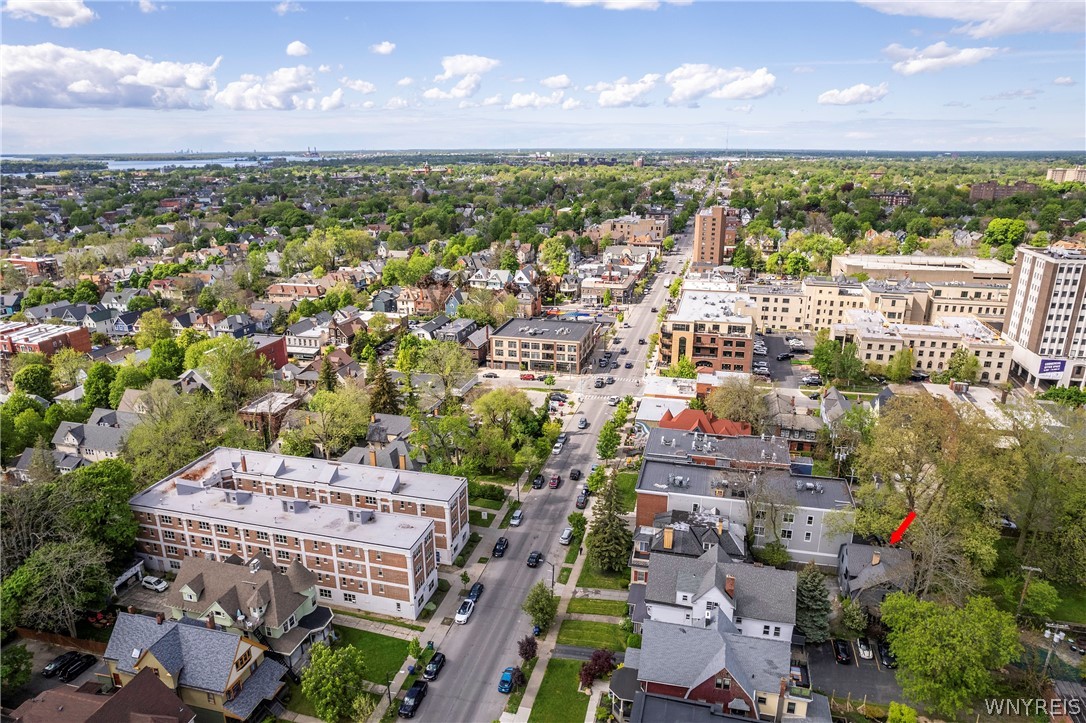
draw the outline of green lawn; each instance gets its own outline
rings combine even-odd
[[[538,658],[533,658],[520,666],[525,678],[525,686],[514,690],[510,693],[505,710],[510,713],[516,713],[518,710],[527,686],[535,667],[538,662]]]
[[[574,564],[578,556],[582,541],[581,537],[574,537],[572,540],[565,556],[565,564],[570,565]]]
[[[623,617],[627,614],[628,607],[626,602],[579,597],[569,600],[567,612],[574,613],[604,615]]]
[[[339,626],[334,626],[335,631],[340,638],[339,644],[352,645],[362,650],[366,661],[367,674],[372,682],[384,684],[384,673],[392,675],[399,671],[407,657],[408,641],[358,629]]]
[[[317,718],[317,714],[311,703],[306,697],[302,691],[300,684],[296,684],[288,680],[288,688],[290,692],[290,700],[286,707],[293,712],[312,717]]]
[[[473,499],[469,499],[469,505],[479,507],[486,508],[492,510],[499,510],[504,503],[504,501],[494,500],[483,498],[475,498]]]
[[[397,618],[388,617],[377,614],[367,613],[361,613],[354,611],[349,611],[338,609],[334,610],[337,615],[345,615],[374,622],[394,625],[417,631],[425,631],[425,626],[416,625]]]
[[[591,698],[579,691],[579,672],[582,661],[552,658],[548,665],[529,717],[530,723],[569,723],[584,720]]]
[[[583,588],[627,589],[630,577],[630,570],[628,566],[618,573],[605,572],[598,569],[590,562],[586,560],[576,586]]]
[[[481,536],[474,532],[470,532],[469,539],[464,548],[456,559],[462,561],[458,564],[454,559],[454,564],[462,568],[470,558],[476,547],[481,540]]]
[[[558,578],[558,583],[563,584],[567,583],[571,575],[572,571],[572,567],[562,567],[559,573]]]
[[[623,632],[618,624],[576,620],[564,620],[558,634],[557,643],[596,649],[604,648],[618,652],[625,651],[626,645],[627,633]]]
[[[1056,586],[1061,599],[1060,603],[1052,614],[1052,619],[1081,624],[1086,624],[1086,588],[1074,586]]]
[[[485,513],[474,509],[469,509],[469,523],[474,527],[489,527],[495,522],[495,513],[491,512]],[[486,515],[484,519],[484,514]]]
[[[621,505],[624,512],[630,512],[634,511],[636,503],[636,488],[638,472],[623,472],[616,475],[616,484],[619,491]]]

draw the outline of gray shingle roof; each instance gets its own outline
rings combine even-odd
[[[170,620],[158,624],[156,618],[119,612],[104,658],[115,662],[118,670],[131,674],[137,673],[135,667],[146,652],[150,652],[168,669],[178,671],[174,678],[180,686],[222,693],[227,685],[239,644],[239,637],[231,633],[208,629],[202,626],[186,625]],[[133,651],[140,651],[134,658]]]
[[[695,686],[726,667],[725,647],[720,631],[715,628],[702,628],[645,620],[642,627],[642,652],[639,671],[641,680],[679,686],[688,689]]]
[[[244,681],[240,694],[234,699],[224,703],[224,708],[229,712],[242,720],[246,720],[263,700],[272,698],[283,685],[282,677],[286,672],[286,668],[278,662],[265,658],[263,662],[252,675]]]

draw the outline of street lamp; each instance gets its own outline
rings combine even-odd
[[[554,564],[546,560],[542,560],[551,567],[551,589],[553,593],[555,585],[555,568]]]
[[[392,705],[391,686],[391,675],[387,672],[385,673],[386,683],[386,691],[388,698],[389,704]]]

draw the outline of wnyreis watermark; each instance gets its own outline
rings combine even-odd
[[[1035,715],[1058,716],[1064,715],[1073,716],[1080,715],[1086,712],[1086,701],[1072,698],[1066,699],[993,698],[984,700],[987,714],[999,716],[1021,716],[1030,717]]]

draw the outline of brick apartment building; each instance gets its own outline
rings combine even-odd
[[[2,322],[0,326],[0,358],[7,359],[19,353],[35,352],[50,357],[62,348],[71,348],[87,354],[91,351],[90,334],[86,328],[49,324],[32,325],[25,322]]]
[[[749,303],[749,296],[728,292],[692,290],[684,289],[677,309],[661,326],[659,352],[660,365],[669,366],[684,357],[691,359],[700,371],[750,371],[753,347],[754,322],[750,315],[743,314],[742,309]]]
[[[184,557],[223,559],[231,555],[248,558],[260,553],[274,560],[283,570],[295,559],[317,575],[318,599],[320,603],[417,619],[437,586],[437,565],[450,563],[465,546],[469,534],[466,478],[455,477],[219,447],[132,498],[129,503],[140,526],[137,538],[137,556],[155,570],[178,570]]]
[[[14,255],[3,258],[3,260],[22,270],[30,277],[38,276],[53,279],[59,278],[59,265],[56,258],[51,256],[35,257],[29,257]]]
[[[1038,192],[1041,188],[1035,184],[1020,180],[1013,184],[1003,185],[996,181],[973,184],[970,188],[970,201],[984,200],[988,201],[999,200],[1020,194]]]
[[[511,319],[492,333],[490,339],[489,368],[550,372],[581,373],[592,367],[590,356],[598,339],[600,325],[594,322],[572,322],[547,319]]]
[[[738,209],[721,206],[715,206],[699,211],[695,217],[694,238],[694,247],[692,257],[693,264],[698,265],[719,266],[732,256],[736,245],[737,231],[741,223]]]

